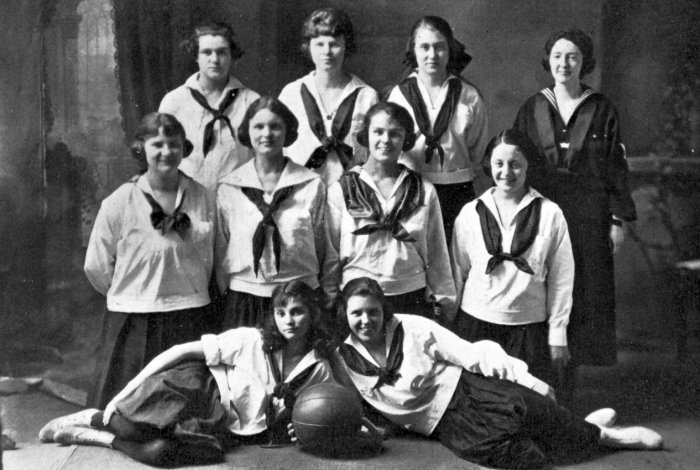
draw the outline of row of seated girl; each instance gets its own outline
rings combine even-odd
[[[551,387],[528,373],[526,363],[509,356],[493,341],[467,342],[431,320],[415,315],[393,313],[378,283],[371,278],[356,278],[345,285],[337,313],[344,340],[328,342],[315,290],[298,280],[276,287],[262,328],[240,327],[173,347],[156,357],[101,410],[88,409],[52,420],[41,429],[39,437],[44,442],[110,447],[146,464],[168,467],[219,462],[238,444],[261,444],[288,428],[291,437],[295,433],[289,421],[295,397],[313,385],[335,380],[357,393],[364,403],[367,414],[383,420],[379,429],[368,419],[355,440],[349,440],[347,448],[368,440],[380,449],[381,440],[405,429],[437,440],[461,458],[491,467],[532,469],[543,467],[559,456],[582,456],[600,447],[653,450],[663,448],[662,436],[645,427],[614,427],[616,415],[613,409],[600,409],[581,419],[556,404]]]

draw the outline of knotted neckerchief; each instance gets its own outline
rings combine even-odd
[[[302,83],[301,88],[302,100],[308,119],[311,130],[321,143],[312,153],[305,166],[311,169],[318,169],[324,164],[329,153],[334,150],[343,168],[347,168],[353,157],[353,148],[343,142],[350,130],[355,103],[360,88],[355,89],[352,93],[345,98],[338,108],[332,123],[330,136],[327,135],[323,118],[316,102],[306,86]]]
[[[478,200],[476,207],[480,220],[482,234],[487,251],[492,256],[488,261],[485,273],[489,274],[501,263],[506,260],[513,262],[519,270],[532,275],[535,273],[526,260],[520,256],[527,251],[534,241],[538,231],[541,210],[542,198],[535,198],[528,206],[520,210],[515,218],[515,231],[511,246],[510,253],[504,253],[502,245],[502,235],[495,217],[482,201]]]
[[[404,331],[401,323],[399,323],[394,332],[387,359],[387,363],[386,367],[377,367],[365,358],[352,346],[346,343],[340,344],[338,349],[341,356],[349,368],[356,373],[367,376],[377,376],[380,378],[372,389],[376,389],[385,384],[393,385],[400,376],[402,375],[398,372],[404,358],[403,349]]]
[[[395,204],[385,217],[382,213],[382,208],[375,192],[370,185],[361,179],[359,173],[353,169],[344,174],[339,180],[348,212],[353,218],[367,218],[375,221],[351,232],[355,235],[366,235],[383,230],[389,231],[396,240],[407,242],[416,242],[399,221],[409,217],[423,204],[424,192],[421,176],[417,173],[409,170],[397,191]]]
[[[228,116],[224,112],[234,101],[238,93],[238,89],[232,89],[228,91],[223,100],[217,109],[212,108],[208,103],[206,99],[199,91],[192,88],[188,88],[194,100],[213,115],[213,118],[206,124],[204,129],[203,150],[203,156],[206,157],[207,153],[215,146],[213,129],[216,121],[221,120],[227,125],[235,141],[235,132]]]
[[[554,126],[550,109],[550,105],[557,109],[556,100],[551,89],[547,88],[540,91],[541,97],[535,102],[534,115],[541,146],[546,160],[555,168],[567,170],[571,168],[575,157],[582,148],[592,122],[596,106],[583,106],[585,100],[595,92],[588,88],[583,91],[589,91],[579,103],[575,112],[577,116],[569,133],[569,147],[565,149],[564,155],[561,155],[555,138]]]
[[[425,137],[425,161],[428,165],[437,151],[440,158],[440,165],[444,165],[444,157],[445,153],[440,143],[440,139],[447,130],[458,104],[462,88],[461,80],[457,79],[449,79],[447,95],[437,116],[432,132],[429,115],[425,104],[421,96],[416,77],[409,77],[399,84],[399,88],[405,98],[412,108],[419,130]]]
[[[254,271],[257,278],[261,259],[265,246],[265,227],[269,226],[273,228],[272,239],[277,272],[279,272],[280,264],[281,238],[277,225],[273,217],[273,214],[288,196],[294,188],[294,186],[289,186],[275,192],[272,202],[268,205],[264,200],[264,193],[262,189],[247,187],[241,187],[243,193],[257,208],[263,216],[256,229],[253,236],[253,249]]]
[[[183,191],[180,203],[175,209],[172,215],[167,215],[164,211],[162,207],[151,194],[141,190],[152,209],[150,216],[151,223],[154,229],[160,230],[163,235],[170,231],[174,231],[184,240],[185,236],[191,225],[191,221],[189,217],[185,212],[181,212],[181,208],[184,202],[185,196],[185,191]]]
[[[275,419],[274,404],[273,398],[277,398],[282,400],[286,409],[291,412],[294,405],[299,388],[307,382],[313,373],[316,367],[316,363],[309,366],[292,380],[289,382],[284,382],[276,360],[272,351],[266,351],[265,355],[270,365],[275,383],[273,394],[268,399],[266,407],[266,420],[267,428],[270,430]]]

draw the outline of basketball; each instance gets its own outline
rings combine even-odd
[[[304,450],[331,454],[348,447],[355,438],[361,427],[362,407],[355,393],[340,385],[332,383],[322,383],[310,387],[300,394],[295,403],[292,414],[292,421],[299,444]]]

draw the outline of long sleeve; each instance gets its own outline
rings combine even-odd
[[[341,188],[339,183],[335,183],[329,188],[325,213],[324,229],[326,238],[325,243],[325,253],[321,283],[324,294],[324,307],[330,308],[337,296],[342,278],[342,267],[340,264],[340,255],[341,224],[344,207],[344,202]]]
[[[617,113],[612,106],[606,124],[606,133],[608,137],[606,152],[607,156],[604,176],[606,187],[610,200],[610,213],[625,221],[632,221],[637,219],[635,204],[631,196],[628,181],[628,168],[626,158],[625,148],[621,140]]]
[[[457,308],[456,302],[457,298],[454,281],[452,277],[440,206],[436,193],[433,191],[428,202],[429,206],[428,217],[426,229],[426,251],[425,255],[426,283],[439,305],[445,309],[449,319],[453,318]]]
[[[115,268],[117,248],[121,230],[121,210],[115,205],[111,199],[106,199],[102,204],[95,221],[87,249],[84,267],[84,272],[92,285],[101,295],[106,295],[112,283]]]
[[[476,173],[480,172],[480,162],[489,140],[487,115],[483,100],[479,95],[479,99],[474,102],[473,109],[473,120],[466,134],[466,144],[468,148],[473,169]]]
[[[317,181],[318,188],[315,192],[311,210],[312,224],[314,235],[314,242],[315,252],[318,264],[319,272],[319,283],[321,283],[322,277],[322,273],[326,256],[326,245],[324,224],[327,195],[325,184],[320,180]]]
[[[457,306],[461,305],[465,286],[471,267],[471,262],[467,248],[468,227],[466,225],[466,217],[460,215],[456,218],[450,249],[450,257],[453,277],[455,285]]]
[[[217,285],[220,292],[224,293],[228,285],[229,279],[229,275],[224,263],[228,246],[230,239],[230,234],[228,228],[227,214],[222,209],[222,205],[220,204],[217,195],[216,214],[216,230],[214,256],[215,264],[215,272]]]
[[[548,270],[546,279],[547,309],[549,328],[549,344],[553,346],[567,346],[567,327],[571,310],[574,278],[574,259],[566,221],[561,211],[558,209],[555,217],[557,230],[551,234],[552,240],[547,254],[546,263]]]

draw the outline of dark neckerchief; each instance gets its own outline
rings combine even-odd
[[[238,93],[238,89],[232,89],[227,92],[223,100],[217,109],[212,108],[208,103],[205,97],[197,90],[188,87],[193,99],[214,116],[205,126],[203,144],[203,154],[204,158],[215,145],[213,129],[215,123],[219,120],[223,121],[228,127],[234,139],[236,135],[229,118],[225,113],[226,109],[233,103]]]
[[[240,187],[243,193],[257,208],[263,216],[254,233],[252,242],[253,248],[254,271],[257,278],[261,259],[265,246],[265,227],[269,226],[273,228],[272,236],[273,246],[273,251],[276,262],[276,267],[278,274],[280,267],[281,237],[277,225],[273,217],[273,214],[290,194],[295,186],[290,186],[281,189],[275,192],[272,202],[268,205],[264,200],[264,191],[258,188],[244,187]]]
[[[403,349],[404,331],[401,323],[399,323],[394,332],[387,359],[386,367],[377,367],[361,355],[353,346],[346,343],[340,343],[338,350],[346,365],[355,373],[366,376],[377,376],[380,378],[372,389],[376,389],[385,384],[389,385],[393,385],[396,381],[402,375],[398,372],[402,364],[404,358]]]
[[[273,352],[268,350],[265,354],[270,366],[275,384],[273,393],[268,399],[266,407],[266,422],[268,430],[272,429],[275,418],[275,411],[273,398],[282,399],[287,412],[284,414],[291,418],[291,411],[294,405],[298,391],[309,379],[313,373],[317,364],[313,363],[305,369],[290,382],[284,382]],[[284,427],[286,431],[286,422]]]
[[[438,114],[432,131],[428,112],[425,104],[421,96],[417,82],[417,78],[414,76],[408,78],[399,84],[399,88],[405,98],[412,108],[419,130],[425,137],[426,148],[425,151],[425,161],[428,165],[437,151],[440,158],[440,165],[444,165],[444,156],[445,152],[440,143],[441,138],[448,128],[458,104],[462,89],[462,84],[460,79],[449,79],[447,95]]]
[[[316,102],[306,86],[301,84],[301,96],[311,130],[321,143],[312,153],[305,166],[311,169],[316,169],[322,167],[329,153],[335,151],[344,170],[348,168],[353,156],[353,148],[343,142],[351,129],[352,117],[357,96],[361,88],[356,89],[345,98],[338,108],[332,123],[330,136],[327,136],[323,117]]]
[[[595,106],[585,106],[586,96],[578,106],[571,118],[575,118],[573,126],[569,132],[569,146],[561,156],[555,137],[555,128],[550,108],[556,109],[556,102],[552,102],[553,94],[547,93],[551,89],[544,89],[540,91],[541,97],[535,102],[534,115],[538,134],[545,158],[551,167],[563,170],[570,170],[576,156],[582,148],[592,122],[595,111]],[[595,93],[591,92],[588,96]]]
[[[339,180],[348,212],[353,218],[362,218],[371,219],[375,223],[368,224],[352,232],[355,235],[366,235],[383,230],[389,231],[396,240],[407,242],[412,242],[416,241],[403,226],[400,221],[408,218],[423,204],[424,192],[421,175],[406,168],[407,173],[396,193],[396,202],[387,215],[382,215],[382,208],[375,192],[370,185],[361,179],[359,174],[354,168],[344,174]]]
[[[172,215],[167,215],[164,211],[162,207],[155,199],[152,195],[145,191],[141,190],[152,210],[150,217],[151,223],[154,229],[160,230],[163,235],[172,230],[178,234],[183,241],[185,236],[191,225],[191,221],[189,217],[186,213],[181,211],[182,206],[184,202],[186,193],[183,191],[180,203],[175,209]]]
[[[521,257],[530,247],[534,241],[538,231],[541,210],[542,198],[537,197],[529,205],[519,211],[515,218],[515,231],[511,246],[510,253],[504,253],[502,245],[502,235],[496,219],[480,198],[477,202],[476,209],[479,216],[483,239],[488,253],[493,256],[488,261],[485,274],[489,274],[501,263],[506,260],[513,262],[519,270],[532,275],[534,272],[526,260]]]

